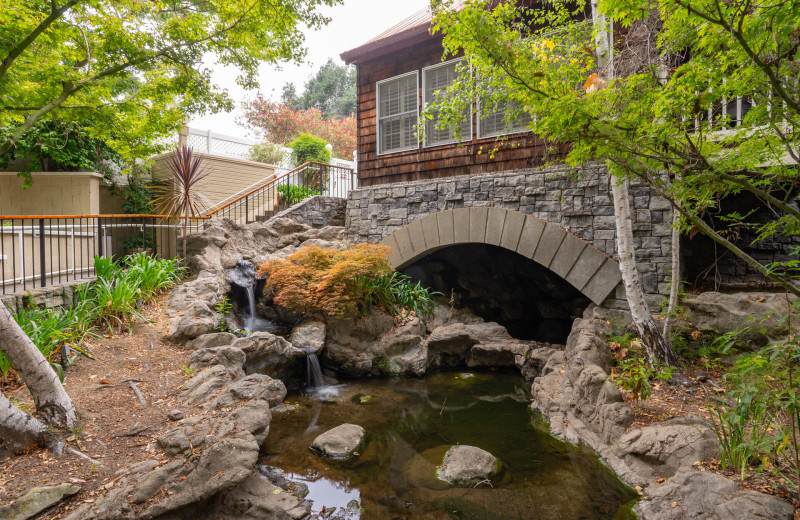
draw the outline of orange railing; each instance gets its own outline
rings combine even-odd
[[[265,184],[253,189],[220,207],[214,209],[205,215],[209,217],[221,216],[241,223],[252,222],[261,217],[266,218],[312,195],[322,195],[345,198],[350,190],[355,188],[356,179],[353,169],[314,161],[309,161],[277,177],[267,180]]]

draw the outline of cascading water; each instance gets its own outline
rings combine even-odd
[[[307,387],[310,389],[317,389],[326,386],[325,382],[324,382],[318,357],[312,352],[307,352]]]
[[[339,390],[345,385],[329,385],[325,382],[323,377],[320,363],[315,351],[304,349],[307,355],[307,384],[306,391],[311,394],[323,399],[329,399],[339,395]]]
[[[226,280],[233,286],[240,287],[246,291],[248,307],[243,311],[243,325],[245,329],[252,332],[261,331],[273,331],[279,328],[276,324],[257,315],[256,310],[256,299],[255,295],[256,279],[256,269],[254,264],[241,258],[235,267],[226,271]]]

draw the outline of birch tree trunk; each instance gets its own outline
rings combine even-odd
[[[635,260],[633,235],[628,186],[625,180],[611,176],[612,195],[615,211],[617,247],[620,269],[627,298],[633,321],[637,329],[648,356],[648,361],[651,365],[658,360],[671,366],[679,366],[679,361],[669,345],[661,334],[646,302]]]
[[[74,426],[77,422],[77,415],[73,404],[47,360],[19,326],[5,305],[0,304],[0,349],[9,359],[13,367],[27,386],[35,402],[36,409],[46,423],[57,426],[69,428]]]
[[[47,431],[47,426],[41,421],[17,408],[0,391],[0,447],[12,451],[25,448],[33,444],[40,443],[44,437]]]
[[[680,262],[680,230],[679,226],[680,220],[680,212],[673,208],[671,243],[671,280],[669,301],[668,305],[662,334],[666,341],[670,341],[673,316],[677,308],[679,294],[681,282],[680,271],[681,267]]]

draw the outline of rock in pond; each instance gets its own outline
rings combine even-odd
[[[477,447],[465,445],[456,445],[449,449],[445,455],[443,462],[437,471],[438,478],[456,486],[466,486],[471,487],[481,481],[489,479],[498,474],[500,467],[498,460],[490,453]]]
[[[313,451],[323,458],[335,460],[345,460],[355,455],[356,451],[364,441],[365,432],[364,428],[358,425],[345,423],[326,432],[318,436],[312,443],[310,447]]]

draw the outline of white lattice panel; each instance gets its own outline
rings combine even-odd
[[[239,142],[236,142],[222,138],[212,137],[210,153],[215,154],[247,158],[253,145]]]
[[[205,136],[193,134],[190,133],[187,137],[187,144],[194,150],[198,152],[204,153],[208,153],[207,146],[207,137]]]

